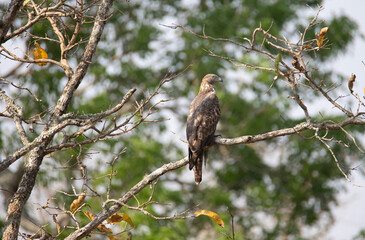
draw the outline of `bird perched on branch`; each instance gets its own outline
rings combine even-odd
[[[224,82],[221,78],[214,74],[207,74],[202,80],[199,92],[191,104],[187,120],[187,126],[186,131],[188,143],[189,169],[194,168],[195,183],[198,184],[202,181],[202,175],[203,157],[206,162],[207,152],[207,147],[214,143],[214,135],[218,121],[219,121],[221,112],[218,99],[213,84],[217,82]]]

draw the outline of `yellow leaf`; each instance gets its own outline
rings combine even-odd
[[[323,44],[323,41],[326,34],[329,29],[328,27],[323,27],[325,28],[322,28],[319,34],[317,33],[315,33],[316,40],[318,48],[319,46],[320,48]]]
[[[124,240],[124,238],[122,237],[118,238],[113,236],[114,235],[108,235],[108,238],[111,240]]]
[[[323,37],[322,39],[318,33],[315,33],[316,40],[318,48],[319,46],[320,48],[323,44]]]
[[[123,221],[127,222],[133,229],[134,227],[134,225],[130,217],[126,214],[125,213],[121,213],[123,216]]]
[[[74,200],[70,206],[70,210],[73,211],[79,207],[80,205],[84,200],[86,196],[86,192],[83,192],[78,198]]]
[[[94,219],[94,215],[93,214],[88,212],[84,212],[85,215],[92,221]]]
[[[101,224],[96,228],[102,232],[108,233],[112,233],[111,229],[107,228],[104,224]],[[84,212],[85,215],[92,221],[94,219],[94,215],[93,214],[88,212]]]
[[[55,222],[57,229],[58,235],[61,231],[61,228],[56,218],[56,215],[53,215],[53,221]]]
[[[23,7],[29,3],[31,1],[29,0],[25,0],[23,3]]]
[[[206,210],[201,210],[194,212],[194,213],[196,217],[203,215],[206,215],[207,216],[213,221],[222,227],[224,227],[224,223],[222,219],[221,219],[219,215],[214,212]]]
[[[113,215],[107,219],[107,222],[113,224],[123,221],[127,222],[133,229],[134,227],[134,225],[131,219],[127,214],[123,213],[117,213]]]
[[[33,53],[34,57],[35,60],[44,59],[48,59],[48,55],[44,49],[40,47],[40,46],[37,42],[33,43],[35,44],[36,48],[33,49]],[[43,63],[38,63],[39,66],[43,66],[48,64],[45,62]]]

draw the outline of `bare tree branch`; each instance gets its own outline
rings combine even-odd
[[[43,159],[44,155],[44,147],[48,144],[50,140],[44,142],[39,146],[30,151],[28,157],[25,162],[24,173],[21,181],[15,194],[11,198],[8,207],[7,215],[5,221],[3,239],[17,239],[18,235],[21,216],[24,206],[30,195],[33,189],[35,182],[36,177],[39,170],[39,167]]]
[[[4,37],[2,42],[5,42],[10,39],[21,34],[31,27],[36,23],[43,17],[56,15],[57,16],[64,16],[64,17],[68,16],[73,13],[66,14],[54,10],[58,10],[59,7],[65,2],[64,0],[60,0],[55,6],[48,7],[41,9],[43,10],[38,11],[38,15],[37,15],[33,18],[33,14],[28,14],[28,22],[23,26],[7,34]],[[22,3],[23,5],[23,0]]]
[[[138,183],[127,192],[113,204],[109,208],[105,207],[102,210],[90,223],[83,227],[77,230],[68,236],[65,240],[71,240],[81,239],[86,236],[95,228],[102,223],[102,222],[115,213],[124,205],[121,204],[125,204],[132,198],[136,195],[143,189],[156,179],[161,176],[170,171],[172,171],[186,165],[188,162],[188,158],[186,157],[178,161],[166,164],[146,176]]]
[[[14,21],[17,14],[21,8],[24,1],[25,0],[12,0],[10,3],[8,8],[6,12],[3,17],[3,18],[0,22],[0,44],[4,42],[4,38],[13,22]]]
[[[46,36],[36,36],[29,33],[23,34],[36,40],[42,39],[59,44],[61,53],[60,60],[46,59],[33,60],[27,53],[20,57],[0,45],[0,54],[14,61],[32,63],[53,63],[63,68],[68,80],[52,113],[50,108],[28,119],[24,119],[21,107],[1,90],[0,96],[7,105],[6,112],[0,113],[1,117],[12,119],[24,146],[0,162],[0,173],[5,170],[13,163],[23,157],[25,164],[23,176],[18,188],[9,203],[5,224],[4,239],[16,239],[19,234],[20,220],[24,206],[33,190],[38,172],[45,155],[65,149],[79,147],[77,162],[82,173],[83,187],[91,190],[93,195],[101,198],[103,196],[89,186],[86,168],[82,160],[86,152],[81,146],[117,137],[131,131],[144,122],[160,120],[149,120],[157,105],[168,100],[151,101],[154,97],[161,93],[161,86],[180,75],[172,74],[165,76],[152,94],[146,94],[142,100],[135,101],[134,109],[128,109],[128,114],[119,114],[122,109],[136,91],[136,88],[131,88],[118,104],[100,113],[80,115],[72,113],[66,113],[73,96],[86,74],[102,34],[114,0],[101,0],[96,16],[86,15],[87,10],[99,3],[97,0],[88,6],[81,0],[74,6],[67,5],[65,0],[60,0],[53,6],[45,6],[46,0],[36,4],[33,0],[27,8],[28,21],[21,27],[10,33],[7,32],[22,4],[23,0],[13,0],[1,23],[0,34],[0,42],[4,42],[23,33],[41,19],[49,21],[56,39]],[[283,60],[279,61],[279,67],[262,66],[233,58],[219,55],[208,49],[208,55],[229,61],[239,67],[278,73],[272,84],[279,78],[287,88],[289,97],[303,110],[306,120],[292,127],[275,130],[261,134],[231,138],[216,137],[213,145],[232,145],[253,143],[283,136],[299,134],[304,131],[312,132],[314,137],[325,146],[335,160],[337,166],[346,179],[351,182],[346,172],[342,169],[336,156],[331,148],[332,144],[340,144],[347,146],[344,142],[318,135],[318,131],[323,130],[327,133],[331,131],[342,131],[351,139],[360,152],[364,153],[352,135],[345,128],[346,126],[365,125],[364,113],[359,110],[364,104],[357,93],[351,93],[358,101],[357,113],[353,113],[337,102],[337,98],[332,98],[328,93],[332,88],[327,89],[323,87],[322,82],[312,78],[308,65],[304,58],[306,52],[319,50],[325,46],[316,46],[315,39],[305,40],[307,30],[316,25],[320,9],[301,35],[298,43],[288,42],[285,37],[279,38],[270,34],[270,28],[266,30],[260,26],[252,32],[251,39],[245,38],[240,42],[222,38],[217,38],[206,35],[204,26],[202,34],[196,33],[181,25],[167,26],[174,29],[179,28],[201,39],[232,44],[246,53],[254,53],[274,63],[276,56],[264,49],[265,44],[293,58],[292,67]],[[75,222],[77,229],[65,239],[81,239],[87,236],[105,220],[123,207],[138,211],[156,219],[167,220],[190,217],[181,214],[167,217],[155,216],[144,208],[152,203],[154,188],[147,202],[140,205],[136,196],[140,191],[164,174],[182,167],[188,163],[188,157],[177,161],[165,164],[146,176],[118,199],[110,199],[111,185],[114,169],[109,175],[109,186],[107,190],[107,200],[103,203],[102,210],[90,223],[83,227],[77,222],[76,215],[86,204],[79,207],[75,212],[65,211],[69,220]],[[313,122],[304,98],[300,91],[302,87],[319,94],[345,115],[343,120],[338,122],[326,119],[319,123]],[[74,72],[68,63],[68,53],[75,47],[85,43],[85,40],[77,40],[83,24],[87,23],[88,18],[94,25],[81,59]],[[23,125],[35,123],[45,128],[39,130],[40,134],[30,143]],[[26,90],[38,101],[37,97],[27,88],[23,88],[1,77],[1,79],[17,90]],[[72,33],[64,34],[70,29],[62,19],[68,16],[75,25]],[[127,206],[128,201],[133,198],[137,199],[138,207]],[[44,231],[40,225],[40,232],[47,237],[54,237]],[[54,214],[53,219],[60,233],[58,220]],[[234,239],[233,216],[230,212],[232,219],[232,239]],[[42,235],[37,232],[33,237]],[[113,164],[122,152],[113,160]],[[262,42],[258,41],[262,35]],[[62,138],[55,138],[56,134]]]
[[[7,96],[4,91],[0,89],[0,96],[8,105],[8,111],[12,117],[13,119],[19,135],[24,145],[28,144],[29,142],[24,129],[22,125],[22,119],[23,115],[22,108],[15,104],[14,100]]]
[[[46,128],[38,138],[39,139],[45,138],[40,143],[40,145],[35,144],[36,140],[31,144],[25,146],[28,150],[32,149],[29,153],[24,170],[24,174],[17,191],[11,199],[8,208],[3,237],[5,239],[16,239],[19,231],[20,219],[24,206],[30,195],[34,186],[36,177],[45,154],[44,151],[46,147],[52,140],[57,128],[61,130],[60,126],[65,125],[63,126],[70,125],[65,122],[72,122],[72,120],[66,120],[61,124],[57,124],[57,121],[55,122],[51,132]],[[81,82],[91,61],[104,28],[105,23],[109,10],[113,3],[113,0],[103,0],[99,8],[89,42],[74,75],[71,78],[72,72],[66,69],[66,75],[70,78],[55,108],[54,116],[57,118],[65,112],[75,91]],[[21,156],[19,156],[19,155],[10,160],[6,159],[1,162],[0,172]],[[11,17],[16,17],[13,13],[18,10],[23,1],[18,1],[16,9],[12,11],[12,15],[8,17],[6,24],[11,23]],[[3,38],[6,33],[2,32],[0,36]],[[28,152],[23,151],[21,157]]]
[[[139,193],[143,189],[155,180],[166,173],[182,167],[188,164],[188,156],[182,159],[162,166],[143,178],[143,179],[117,200],[111,201],[115,203],[108,208],[103,206],[103,209],[97,217],[87,225],[77,230],[66,238],[67,240],[76,239],[81,239],[89,234],[91,231],[105,220],[117,212],[120,208],[125,207],[128,201]],[[357,119],[352,118],[337,124],[331,123],[333,124],[324,123],[320,124],[304,122],[293,127],[252,136],[244,136],[231,139],[216,137],[215,142],[216,145],[229,145],[244,144],[267,140],[273,138],[283,136],[296,134],[305,130],[309,130],[318,131],[319,129],[328,130],[337,130],[348,125],[365,125],[365,121],[361,121]],[[145,214],[158,219],[173,219],[178,218],[181,216],[163,217],[156,217],[147,212],[137,208],[136,210],[143,212]]]
[[[103,0],[99,7],[93,29],[91,33],[89,41],[82,56],[81,60],[77,67],[73,76],[66,74],[70,78],[63,91],[61,96],[58,101],[54,112],[54,116],[59,117],[64,114],[71,100],[74,93],[80,84],[83,79],[90,64],[98,43],[100,39],[102,33],[107,19],[109,10],[113,4],[113,0]]]
[[[135,88],[129,91],[125,96],[121,102],[113,108],[103,113],[97,114],[92,115],[87,118],[83,117],[75,119],[66,119],[59,123],[59,124],[44,131],[36,138],[31,143],[27,144],[23,147],[14,153],[13,155],[9,156],[0,162],[0,173],[21,157],[34,148],[45,141],[52,138],[55,134],[59,132],[67,126],[82,126],[99,121],[100,119],[110,115],[120,110],[124,105],[130,98],[136,90]]]

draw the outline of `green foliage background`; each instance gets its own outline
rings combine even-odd
[[[264,29],[270,28],[271,34],[278,36],[285,34],[289,39],[297,37],[297,31],[302,30],[312,17],[308,15],[308,6],[315,8],[323,1],[295,1],[287,0],[257,1],[247,0],[227,1],[223,0],[199,1],[192,6],[184,1],[115,1],[114,14],[107,25],[92,64],[80,88],[88,87],[74,98],[69,111],[80,113],[97,113],[118,102],[129,88],[136,87],[139,91],[137,98],[143,97],[142,91],[153,90],[167,71],[180,71],[191,65],[188,71],[182,76],[165,86],[167,97],[175,99],[167,105],[160,105],[161,111],[154,114],[155,119],[174,116],[183,133],[188,106],[199,87],[200,80],[206,73],[216,73],[224,78],[225,83],[217,87],[222,113],[218,134],[229,137],[262,133],[294,125],[304,120],[302,115],[295,116],[287,113],[296,106],[287,96],[290,91],[283,85],[276,83],[269,94],[264,94],[271,84],[273,73],[248,71],[244,74],[230,63],[208,56],[205,48],[221,55],[244,60],[264,66],[271,66],[271,62],[229,44],[200,39],[181,30],[172,30],[161,25],[180,24],[200,33],[205,25],[205,34],[216,37],[229,38],[242,43],[242,37],[250,37],[253,30],[261,24]],[[185,168],[163,176],[157,185],[153,201],[166,204],[148,208],[152,213],[163,216],[176,214],[199,204],[199,208],[217,212],[227,224],[223,231],[230,233],[230,217],[227,211],[227,206],[235,217],[236,239],[316,239],[304,232],[305,227],[316,226],[320,220],[331,223],[331,206],[336,205],[336,195],[341,189],[343,177],[329,154],[318,141],[296,135],[250,145],[211,148],[207,166],[204,170],[203,183],[199,186],[195,186],[192,175]],[[114,168],[118,174],[113,178],[111,195],[114,199],[120,196],[150,172],[166,163],[180,159],[186,155],[186,145],[172,140],[167,121],[157,123],[146,123],[127,135],[90,146],[89,154],[83,153],[89,174],[96,179],[91,181],[94,188],[105,195],[108,178],[98,178],[109,173],[111,169],[106,163],[111,161],[116,153],[126,148],[125,152]],[[140,213],[124,209],[131,217],[136,227],[132,232],[136,239],[225,239],[221,229],[204,218],[170,221],[158,221]],[[31,73],[21,79],[44,102],[36,103],[25,93],[17,97],[22,101],[26,116],[31,116],[55,105],[66,81],[63,72],[55,66],[45,67],[32,66]],[[61,190],[72,193],[71,184],[80,185],[80,181],[71,179],[80,176],[75,159],[78,149],[59,152],[46,161],[38,180],[38,186],[46,186],[51,181],[63,182]],[[332,57],[344,52],[356,33],[357,25],[347,16],[338,16],[320,25],[308,34],[308,39],[323,26],[330,26],[328,38],[332,44],[330,50],[322,50],[315,56],[307,56],[313,65],[321,64]],[[55,37],[45,20],[34,25],[31,31],[35,35]],[[19,146],[13,142],[15,132],[11,135],[2,133],[1,149],[10,152]],[[344,169],[351,163],[341,160],[357,152],[352,148],[346,149],[333,145]],[[51,42],[42,42],[50,58],[59,59],[59,46]],[[313,74],[330,82],[338,78],[335,72],[323,72],[316,68]],[[52,193],[56,203],[69,205],[74,200],[59,193]],[[100,201],[92,198],[86,198],[95,213],[100,207]],[[148,199],[151,189],[145,189],[137,196],[140,202]],[[346,141],[346,136],[340,133],[331,133],[334,137]],[[80,48],[73,53],[72,58],[79,59],[82,52]],[[92,26],[90,25],[79,38],[86,37]],[[228,71],[237,73],[232,79],[228,78]],[[348,131],[359,132],[364,130],[350,127]],[[305,101],[317,100],[314,96],[309,95]],[[290,57],[282,53],[284,58],[291,62]],[[275,50],[264,46],[276,56]],[[73,29],[74,22],[70,21],[68,26]],[[55,232],[54,226],[50,225],[49,230]],[[71,230],[66,230],[62,236],[66,236]],[[89,221],[80,216],[84,224]],[[309,137],[310,133],[302,134]]]

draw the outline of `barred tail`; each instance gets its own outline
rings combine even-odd
[[[200,183],[202,180],[202,174],[203,160],[202,156],[199,156],[196,160],[194,168],[194,175],[196,184],[200,184]]]
[[[202,151],[196,152],[191,151],[190,147],[189,150],[189,170],[194,169],[194,175],[196,184],[199,184],[202,180],[203,156],[206,154]]]

